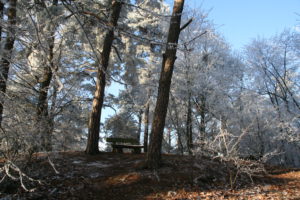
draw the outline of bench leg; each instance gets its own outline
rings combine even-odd
[[[133,151],[135,154],[140,154],[141,153],[141,149],[139,148],[134,148]]]
[[[117,148],[117,153],[123,153],[123,148]]]

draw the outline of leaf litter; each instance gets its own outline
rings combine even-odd
[[[163,155],[163,165],[159,170],[155,171],[148,170],[144,168],[145,154],[126,154],[104,153],[94,156],[90,156],[86,155],[82,152],[60,152],[51,157],[51,161],[58,173],[54,171],[46,156],[39,155],[22,169],[33,178],[40,180],[42,184],[28,182],[24,183],[37,189],[32,192],[26,192],[20,185],[18,181],[14,181],[7,179],[0,184],[0,199],[87,199],[126,199],[130,200],[139,199],[197,200],[201,199],[240,199],[275,199],[300,199],[300,171],[296,169],[266,166],[268,174],[258,174],[253,176],[253,183],[246,174],[239,174],[233,188],[230,184],[230,176],[229,169],[233,174],[236,169],[227,167],[232,165],[205,157],[194,159],[196,158],[190,156],[168,155]],[[20,163],[25,162],[20,159]]]

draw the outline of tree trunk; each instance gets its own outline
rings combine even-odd
[[[113,28],[117,26],[117,22],[121,11],[122,3],[116,0],[112,0],[111,14],[109,20],[109,24],[110,28],[107,31],[104,38],[104,42],[101,55],[101,62],[98,68],[96,86],[96,90],[94,94],[94,97],[92,105],[92,109],[89,120],[88,129],[88,137],[87,146],[85,152],[90,155],[99,153],[98,142],[99,144],[99,137],[100,123],[102,106],[103,106],[105,86],[106,84],[106,73],[109,61],[109,58],[114,37],[114,32]]]
[[[188,53],[189,53],[187,45],[185,43],[184,48],[185,48],[184,55],[186,66],[185,65],[186,71],[185,78],[187,86],[187,88],[186,88],[188,93],[187,98],[188,98],[187,113],[186,130],[186,134],[187,148],[190,156],[191,155],[192,155],[193,142],[192,125],[192,105],[191,100],[192,96],[191,87],[191,79],[189,75],[190,71],[190,61]]]
[[[172,147],[172,145],[171,138],[172,140],[171,136],[172,132],[171,134],[172,130],[170,126],[168,129],[168,139],[167,137],[168,141],[169,148],[168,149],[168,153],[171,153]]]
[[[49,126],[50,124],[48,118],[49,117],[48,112],[48,97],[47,99],[49,87],[52,79],[52,71],[50,67],[51,66],[45,66],[44,73],[42,78],[42,82],[40,84],[38,101],[37,108],[37,120],[40,127],[40,133],[42,137],[42,139],[41,143],[43,149],[47,151],[51,151],[52,149],[51,134],[49,130]]]
[[[53,92],[51,100],[51,105],[49,109],[49,115],[48,119],[49,119],[48,127],[47,131],[48,129],[48,135],[50,139],[51,142],[53,132],[54,130],[54,120],[55,114],[54,114],[56,106],[57,100],[57,94],[58,90],[57,85],[54,85],[53,88]],[[51,147],[52,149],[52,144]]]
[[[0,3],[0,20],[2,21],[4,20],[3,16],[4,12],[4,2],[3,4],[1,0]],[[1,97],[0,102],[0,113],[1,111],[0,116],[0,127],[1,125],[2,120],[3,106],[3,102],[4,98],[2,97]],[[0,42],[2,39],[2,25],[0,25]],[[4,95],[2,94],[0,94],[0,96]],[[1,88],[1,92],[3,92],[2,90]]]
[[[258,113],[256,113],[256,117],[257,129],[257,138],[259,141],[258,154],[257,158],[260,159],[264,156],[265,148],[264,141],[263,132],[262,134],[261,129]]]
[[[17,10],[16,9],[17,4],[17,0],[9,0],[8,2],[9,4],[7,12],[7,23],[8,21],[7,28],[7,34],[3,49],[2,48],[2,53],[0,63],[0,90],[1,94],[0,111],[0,125],[1,125],[3,114],[3,110],[4,96],[6,92],[6,88],[7,86],[6,82],[8,78],[8,75],[11,61],[13,46],[14,48],[15,36],[16,15]]]
[[[40,133],[42,136],[42,144],[41,144],[44,150],[48,151],[52,151],[52,130],[53,123],[49,117],[48,108],[48,93],[50,85],[52,80],[53,74],[53,70],[57,71],[58,69],[56,65],[55,67],[54,60],[54,54],[55,32],[55,26],[54,24],[51,26],[49,26],[50,32],[48,40],[48,59],[47,57],[48,64],[46,64],[42,78],[40,82],[37,107],[37,119],[40,124]],[[54,0],[53,3],[54,6],[57,6],[57,1]],[[47,9],[45,4],[43,4],[44,9]],[[45,33],[47,38],[48,31]],[[48,23],[53,23],[52,21]]]
[[[180,31],[180,25],[182,12],[184,5],[184,0],[175,0],[174,2],[173,13],[171,19],[169,31],[168,35],[166,51],[163,57],[162,68],[160,76],[158,91],[158,95],[155,109],[151,132],[151,137],[148,154],[147,155],[147,163],[148,167],[152,169],[156,169],[159,167],[161,160],[161,152],[163,135],[168,105],[170,88],[172,76],[174,65],[176,58],[177,47]]]
[[[179,123],[179,116],[175,99],[171,94],[171,101],[173,102],[171,107],[173,108],[175,113],[173,114],[171,114],[171,111],[169,115],[174,127],[176,131],[177,137],[177,149],[180,154],[183,155],[184,151],[184,149],[182,141],[182,132],[184,132],[184,130],[182,130],[181,125]],[[174,117],[175,119],[172,118]]]
[[[200,128],[200,133],[201,143],[204,143],[205,138],[206,134],[206,121],[205,117],[206,107],[206,99],[204,95],[201,96],[201,101],[199,109],[200,115],[201,122],[200,120],[200,125],[199,130]]]
[[[184,154],[184,150],[183,143],[182,141],[180,132],[178,130],[176,131],[177,133],[177,145],[178,151],[182,156]]]
[[[223,116],[221,116],[221,122],[220,133],[222,137],[221,138],[222,141],[221,150],[224,155],[229,156],[228,153],[229,153],[228,144],[227,128],[227,121],[225,117]]]
[[[3,19],[4,7],[4,2],[3,4],[1,0],[0,3],[0,18],[1,22],[4,18]],[[0,24],[0,42],[2,38],[2,27]]]
[[[148,99],[147,101],[145,110],[144,115],[144,124],[145,122],[144,130],[144,152],[147,152],[148,148],[148,144],[149,130],[149,119],[150,103],[151,91],[152,90],[148,89]]]
[[[142,125],[142,118],[143,112],[144,111],[140,110],[138,116],[138,129],[137,136],[137,140],[140,144],[141,127]]]
[[[189,92],[188,97],[188,103],[187,114],[186,129],[187,141],[187,145],[188,151],[191,156],[192,152],[193,144],[192,125],[192,113],[191,96],[191,92]]]
[[[200,116],[199,131],[200,135],[199,136],[200,141],[199,144],[201,149],[205,148],[204,147],[204,143],[206,132],[206,121],[205,117],[206,107],[206,99],[204,94],[201,94],[199,99],[197,98],[193,101],[195,102],[196,108]]]

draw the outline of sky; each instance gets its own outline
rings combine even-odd
[[[232,47],[235,50],[240,50],[253,39],[258,37],[258,36],[267,38],[281,32],[286,28],[296,28],[296,24],[300,25],[300,16],[296,13],[300,14],[300,0],[185,0],[185,4],[192,8],[200,8],[199,10],[209,11],[208,18],[213,21],[217,28],[217,31],[222,34]],[[167,2],[172,2],[171,0],[167,0]],[[298,31],[300,28],[298,25]]]

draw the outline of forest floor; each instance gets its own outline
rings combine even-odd
[[[20,187],[19,181],[14,181],[6,180],[0,184],[0,199],[94,199],[119,200],[126,199],[131,200],[154,199],[191,200],[214,199],[218,200],[225,199],[300,199],[300,172],[296,169],[289,169],[273,167],[268,168],[268,173],[253,177],[253,183],[245,173],[238,176],[234,184],[230,184],[230,173],[233,178],[237,171],[230,164],[203,157],[196,159],[189,156],[167,155],[163,155],[163,166],[156,172],[142,168],[145,157],[145,154],[128,154],[104,153],[94,156],[88,156],[81,152],[63,152],[59,153],[51,153],[50,158],[57,171],[55,171],[45,154],[38,154],[23,169],[30,177],[41,180],[41,185],[24,179],[24,184],[29,188],[35,187],[34,192],[27,192]],[[20,162],[26,162],[22,160]]]

